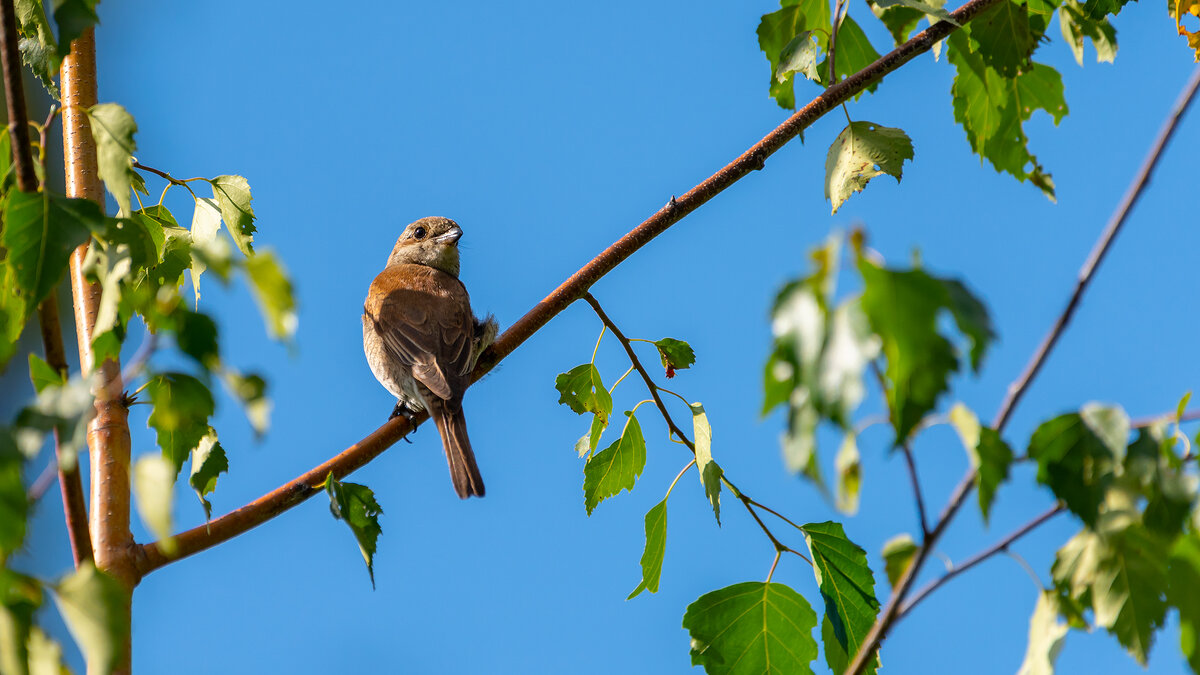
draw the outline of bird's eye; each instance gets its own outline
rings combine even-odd
[[[414,238],[419,240],[424,238],[427,233],[425,227],[419,227],[414,230],[413,235]]]

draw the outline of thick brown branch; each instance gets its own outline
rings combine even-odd
[[[754,170],[763,168],[766,159],[826,113],[921,54],[955,30],[955,26],[941,21],[857,73],[827,89],[736,159],[679,198],[672,198],[669,203],[586,264],[511,326],[481,358],[472,375],[476,382],[573,302],[582,297],[593,284],[642,247],[681,219]],[[287,507],[279,508],[283,495],[295,490],[304,491],[307,473],[234,512],[239,517],[223,525],[221,538],[201,543],[203,527],[186,533],[195,553],[244,532],[299,502],[289,502]],[[953,14],[961,25],[999,0],[971,0]],[[373,450],[372,458],[400,439],[404,430],[386,425],[370,436],[385,445]],[[360,466],[359,454],[351,452],[352,448],[321,466],[339,470],[344,465]],[[147,558],[161,559],[157,544],[145,546]],[[144,573],[165,564],[165,559],[155,564],[143,562],[138,566]],[[368,443],[366,438],[354,448]],[[215,526],[223,517],[209,524]]]
[[[136,561],[139,574],[144,575],[168,563],[217,545],[267,521],[318,493],[327,476],[332,473],[339,480],[368,463],[413,429],[404,417],[398,417],[386,423],[369,436],[322,464],[242,507],[210,522],[175,536],[176,549],[170,557],[165,553],[157,542],[145,545]],[[418,423],[428,418],[427,414],[423,413],[413,419]]]
[[[133,563],[135,547],[130,529],[130,439],[127,408],[123,402],[119,363],[112,358],[96,364],[92,348],[93,332],[101,294],[98,284],[89,283],[83,272],[87,247],[85,243],[72,252],[70,273],[81,369],[84,374],[98,373],[94,390],[96,414],[88,428],[88,443],[90,452],[91,524],[92,546],[97,567],[117,579],[124,587],[125,621],[129,620],[133,588],[140,579]],[[103,207],[104,195],[98,171],[96,149],[86,111],[97,103],[94,30],[88,27],[73,43],[61,69],[62,117],[66,194],[70,197],[91,199]],[[131,642],[127,639],[119,646],[116,673],[129,673],[131,658]],[[99,673],[98,664],[89,664],[89,673]]]
[[[998,432],[1003,430],[1017,404],[1032,383],[1072,317],[1085,291],[1131,211],[1148,184],[1152,173],[1174,133],[1179,121],[1200,88],[1200,67],[1189,81],[1168,117],[1134,180],[1087,258],[1070,299],[1022,373],[1010,387],[993,423],[993,428]],[[973,469],[968,471],[956,487],[933,530],[918,550],[912,563],[894,588],[888,602],[863,641],[857,654],[846,672],[851,675],[861,675],[890,628],[900,615],[899,611],[927,556],[963,504],[974,486],[976,473]]]
[[[37,193],[39,185],[33,162],[26,105],[23,91],[14,0],[0,0],[0,67],[3,73],[12,155],[18,190],[28,193]],[[63,469],[60,440],[56,429],[53,436],[66,523],[75,566],[92,557],[92,551],[82,484],[77,461],[72,461],[69,468]],[[68,373],[63,344],[56,292],[51,292],[37,307],[46,362],[61,375]]]
[[[992,546],[966,560],[960,565],[956,566],[941,577],[931,582],[915,594],[911,600],[906,602],[898,614],[897,621],[906,615],[927,596],[955,577],[969,570],[980,563],[995,555],[1006,551],[1016,541],[1056,515],[1064,511],[1065,507],[1061,505],[1056,506],[1041,514]]]

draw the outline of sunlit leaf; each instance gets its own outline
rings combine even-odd
[[[101,103],[91,107],[88,111],[91,130],[96,146],[99,174],[108,190],[114,196],[119,208],[118,215],[128,216],[132,212],[131,193],[132,183],[136,176],[132,166],[133,156],[138,150],[133,136],[137,131],[137,125],[133,117],[121,105],[114,103]]]
[[[1054,675],[1054,665],[1068,630],[1068,625],[1059,620],[1058,603],[1056,595],[1049,591],[1043,591],[1039,596],[1034,612],[1030,620],[1028,645],[1024,661],[1017,675]]]
[[[128,633],[129,621],[128,595],[116,579],[98,570],[91,561],[84,561],[76,571],[66,576],[54,587],[56,603],[71,634],[82,650],[88,663],[99,672],[109,672],[115,664]]]
[[[266,433],[270,423],[270,417],[273,406],[271,400],[267,395],[267,383],[263,377],[253,373],[245,375],[231,371],[226,371],[223,376],[227,386],[240,403],[256,435],[261,436]]]
[[[885,570],[890,584],[893,588],[910,566],[918,548],[911,536],[906,533],[895,536],[884,543],[882,554],[885,564]]]
[[[189,478],[189,485],[194,489],[204,508],[206,520],[211,518],[212,506],[206,496],[215,490],[219,474],[228,472],[228,461],[224,450],[219,442],[215,431],[210,428],[208,433],[204,436],[191,454],[191,470]]]
[[[818,49],[812,35],[812,31],[803,31],[797,35],[785,46],[780,55],[775,72],[775,78],[777,83],[784,83],[795,73],[800,73],[809,79],[819,82],[821,78],[817,71],[817,63]]]
[[[589,516],[595,507],[603,500],[616,495],[622,490],[632,491],[636,480],[643,470],[646,460],[646,446],[638,421],[632,413],[627,412],[628,420],[620,438],[612,443],[609,447],[589,458],[584,468],[584,479],[585,507]]]
[[[801,526],[813,560],[813,570],[825,604],[825,617],[829,621],[840,650],[826,650],[827,663],[835,673],[844,672],[847,666],[847,655],[856,654],[879,611],[879,604],[874,594],[874,578],[863,550],[847,538],[841,524],[832,522],[806,524]],[[872,659],[872,665],[865,672],[874,673],[877,659]]]
[[[244,177],[235,175],[223,175],[212,179],[213,197],[219,207],[221,216],[240,251],[248,257],[253,255],[253,239],[256,228],[254,224],[255,216],[251,204],[252,199],[248,182]]]
[[[1037,481],[1046,486],[1089,526],[1094,526],[1107,489],[1112,483],[1125,454],[1129,423],[1128,418],[1120,408],[1088,404],[1080,412],[1062,415],[1040,425],[1031,437],[1027,455],[1038,464]]]
[[[297,328],[296,304],[293,286],[282,265],[270,251],[261,251],[246,260],[246,270],[251,282],[253,291],[266,322],[270,335],[276,339],[291,340]]]
[[[105,220],[99,206],[87,199],[71,199],[47,193],[26,193],[10,189],[4,201],[2,244],[7,250],[6,265],[13,270],[15,286],[25,297],[29,311],[55,288],[67,269],[69,257],[77,246],[88,241],[92,232],[102,232]]]
[[[655,594],[658,590],[665,551],[667,512],[667,499],[665,498],[651,509],[645,516],[646,545],[641,559],[642,579],[636,589],[628,596],[627,600],[635,597],[645,590]]]
[[[835,459],[835,467],[838,477],[836,495],[836,505],[839,511],[847,515],[854,515],[858,510],[862,478],[861,458],[854,433],[846,433]]]
[[[1193,672],[1200,672],[1200,599],[1200,595],[1197,591],[1200,587],[1200,536],[1194,533],[1190,533],[1177,539],[1171,551],[1168,566],[1168,582],[1167,599],[1171,606],[1178,608],[1182,652]]]
[[[192,376],[180,373],[170,372],[152,376],[145,387],[153,409],[146,424],[155,430],[159,446],[170,461],[177,475],[183,464],[209,430],[209,419],[214,411],[214,401],[211,393],[205,384]]]
[[[49,386],[63,386],[66,382],[65,373],[56,372],[51,366],[35,354],[29,353],[29,359],[30,377],[36,392],[39,394]]]
[[[132,486],[138,512],[144,524],[159,541],[160,546],[168,556],[175,550],[175,541],[173,537],[173,501],[176,470],[171,461],[162,455],[148,454],[137,458],[132,468]]]
[[[718,523],[720,523],[720,503],[721,481],[723,474],[722,468],[713,460],[711,450],[712,430],[702,404],[698,403],[690,404],[693,416],[694,439],[696,463],[700,480]]]
[[[664,338],[653,342],[658,350],[662,365],[666,371],[666,375],[669,379],[674,376],[675,370],[686,369],[692,366],[695,362],[695,354],[689,344],[683,341],[670,338]]]
[[[682,624],[691,637],[691,659],[693,665],[703,665],[708,675],[761,675],[769,673],[812,673],[810,664],[817,657],[817,645],[810,632],[816,625],[816,615],[806,600],[792,589],[780,583],[743,582],[705,594],[687,607]]]

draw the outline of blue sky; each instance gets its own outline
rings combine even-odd
[[[295,279],[301,310],[295,350],[268,341],[248,289],[208,283],[202,307],[217,318],[228,363],[269,375],[275,406],[272,430],[258,443],[234,402],[219,399],[215,423],[232,464],[212,498],[216,514],[234,509],[349,446],[384,422],[394,403],[373,378],[362,355],[359,317],[365,291],[404,225],[427,214],[454,217],[464,228],[462,277],[477,308],[508,326],[582,264],[664,204],[725,164],[787,117],[767,95],[768,68],[753,31],[773,2],[443,3],[252,3],[214,0],[205,3],[105,2],[99,9],[100,100],[120,102],[138,119],[139,160],[179,176],[242,173],[253,188],[259,247],[278,251]],[[319,496],[244,536],[151,574],[135,592],[134,668],[143,673],[375,671],[425,673],[662,673],[688,670],[688,637],[679,625],[686,605],[713,588],[766,577],[773,549],[745,513],[729,507],[718,529],[694,477],[686,477],[671,498],[661,592],[624,600],[639,580],[644,516],[688,458],[647,408],[641,416],[650,458],[637,487],[584,515],[581,464],[571,448],[587,423],[556,402],[555,375],[588,360],[601,324],[583,303],[561,314],[468,393],[465,410],[489,496],[463,503],[454,496],[432,424],[349,478],[372,487],[385,512],[372,589],[352,537]],[[1158,2],[1130,4],[1115,22],[1121,47],[1115,65],[1075,62],[1055,29],[1036,57],[1062,71],[1071,113],[1057,128],[1041,113],[1027,125],[1032,150],[1055,177],[1059,204],[980,163],[951,117],[951,65],[923,55],[850,108],[854,118],[904,128],[916,144],[901,185],[882,177],[831,217],[822,190],[825,151],[845,120],[830,114],[751,175],[654,241],[592,289],[627,335],[688,339],[699,360],[669,386],[705,404],[714,428],[713,454],[740,487],[801,523],[837,519],[878,568],[882,542],[916,526],[907,477],[879,427],[859,440],[865,463],[861,514],[846,520],[781,465],[778,414],[760,420],[762,366],[769,348],[768,306],[781,283],[805,271],[807,250],[834,229],[862,225],[891,264],[905,265],[916,247],[931,271],[963,278],[988,304],[1000,336],[979,377],[963,377],[954,394],[987,419],[1065,301],[1079,268],[1193,67],[1192,57]],[[1198,323],[1190,306],[1196,246],[1194,147],[1200,147],[1200,116],[1191,114],[1057,351],[1016,413],[1005,437],[1021,448],[1039,421],[1093,400],[1122,403],[1134,417],[1166,410],[1200,381],[1192,354]],[[892,673],[1015,673],[1023,656],[1036,588],[1019,564],[1001,555],[947,586],[895,628],[882,653]],[[1052,500],[1023,466],[999,495],[988,530],[973,508],[964,509],[938,552],[959,562],[1047,508]],[[936,512],[967,466],[954,432],[938,426],[915,444],[927,500]],[[1144,673],[1106,634],[1071,633],[1059,662],[1062,672]],[[29,561],[43,575],[65,572],[71,563],[56,498],[40,506]],[[1061,516],[1014,547],[1046,581],[1054,552],[1079,526]],[[1152,651],[1152,673],[1184,672],[1173,619]],[[810,567],[786,558],[775,577],[820,606]],[[610,383],[628,366],[614,340],[605,339],[597,362]],[[185,528],[204,522],[191,490],[179,491],[176,520]],[[862,2],[849,8],[881,50],[889,39]],[[132,413],[135,453],[155,451],[142,407]],[[645,394],[632,379],[616,390],[617,405],[628,408]],[[822,436],[824,460],[831,467],[836,438]],[[871,395],[859,414],[877,413],[881,400]],[[182,221],[191,213],[185,201],[169,201]],[[801,101],[818,92],[801,84]]]

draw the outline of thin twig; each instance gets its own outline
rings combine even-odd
[[[1178,99],[1134,180],[1096,243],[1083,267],[1071,298],[1022,373],[1010,387],[992,425],[998,433],[1003,430],[1017,404],[1030,386],[1069,322],[1083,294],[1132,209],[1149,183],[1150,177],[1184,113],[1200,88],[1200,68],[1197,68]],[[977,471],[971,468],[964,476],[954,490],[937,523],[915,555],[913,561],[898,581],[888,602],[863,640],[847,671],[847,675],[861,675],[874,657],[879,645],[899,615],[899,611],[924,562],[974,486]]]
[[[59,471],[58,464],[57,460],[49,462],[43,470],[31,485],[26,495],[27,501],[31,504],[39,501],[49,489],[59,479]]]
[[[674,421],[658,393],[661,388],[656,385],[640,361],[632,347],[632,343],[606,313],[596,299],[589,293],[585,293],[584,298],[591,306],[604,325],[623,346],[632,365],[643,379],[664,420],[673,434],[695,454],[695,447],[693,443]],[[777,550],[792,550],[780,541],[755,511],[752,504],[761,507],[799,529],[795,524],[775,511],[759,504],[735,486],[725,475],[723,480],[751,514],[759,526]],[[685,398],[674,392],[668,392],[677,396],[686,402]],[[795,552],[801,557],[807,559],[801,553]]]
[[[899,439],[905,459],[915,503],[923,541],[928,538],[930,530],[925,504],[911,445],[910,437]],[[897,416],[887,395],[887,381],[877,360],[871,361],[871,367],[881,391],[887,407],[889,421],[894,421]]]
[[[189,183],[197,180],[208,180],[203,178],[179,179],[175,178],[166,172],[152,167],[147,166],[135,161],[132,165],[133,168],[143,170],[157,175],[165,179],[172,185],[176,185],[181,186],[188,190],[195,201],[199,199],[195,193],[190,187]]]
[[[1177,421],[1175,411],[1131,420],[1130,426],[1134,429],[1144,428],[1160,422],[1164,422],[1169,423],[1174,422],[1183,423],[1200,420],[1200,409],[1186,411]]]
[[[1065,507],[1057,505],[1027,523],[992,546],[978,553],[959,565],[954,567],[941,577],[931,582],[923,588],[915,593],[911,599],[903,605],[896,617],[897,621],[901,619],[930,594],[955,577],[967,571],[991,557],[1002,552],[1006,552],[1013,543],[1054,516],[1064,511]]]
[[[831,31],[827,53],[828,59],[828,81],[830,85],[837,83],[835,64],[836,53],[835,49],[836,45],[836,38],[840,28],[841,22],[839,15],[843,15],[842,13],[846,6],[845,0],[837,0],[832,18]]]
[[[767,159],[829,111],[871,86],[918,56],[1001,0],[970,0],[952,14],[957,26],[944,21],[937,23],[853,75],[828,88],[734,160],[678,198],[673,199],[578,270],[518,320],[481,357],[472,374],[473,383],[486,375],[499,363],[588,290],[596,282],[660,234],[753,171],[763,168]],[[178,547],[172,560],[185,557],[239,535],[299,503],[316,492],[309,490],[309,471],[235,511],[175,537]],[[355,445],[313,470],[332,469],[341,477],[368,462],[412,429],[408,424],[388,423]],[[169,562],[156,542],[143,547],[138,569],[144,574]]]

